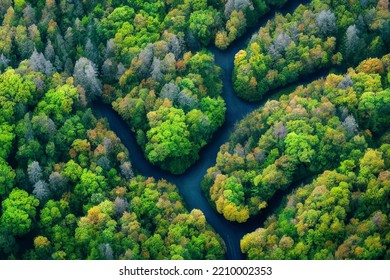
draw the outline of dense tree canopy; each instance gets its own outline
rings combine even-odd
[[[283,191],[291,193],[261,228],[243,237],[240,248],[248,259],[389,259],[389,239],[390,91],[390,42],[389,1],[314,0],[283,16],[278,14],[254,35],[245,49],[233,54],[240,42],[223,52],[269,11],[285,5],[288,0],[169,0],[131,1],[3,0],[0,6],[0,259],[129,259],[133,260],[156,259],[224,259],[228,249],[238,245],[228,234],[227,246],[206,220],[208,212],[187,208],[176,187],[165,180],[159,167],[174,174],[170,176],[178,185],[190,181],[174,175],[182,174],[199,159],[200,152],[215,136],[216,144],[232,131],[229,141],[222,146],[214,162],[211,154],[193,170],[198,170],[215,163],[205,174],[192,173],[195,188],[204,175],[202,186],[207,198],[221,216],[213,219],[218,230],[218,218],[242,223],[260,212]],[[299,81],[305,76],[330,67],[336,67],[326,78],[282,92],[231,128],[231,121],[254,107],[227,94],[232,94],[231,81],[240,97],[253,101],[274,89]],[[96,118],[100,105],[94,102],[104,102],[112,106],[129,126],[145,156],[138,159],[136,147],[129,140],[129,151],[109,126],[107,120]],[[239,101],[239,110],[232,110],[225,125],[226,104],[234,106]],[[143,164],[160,179],[142,177]],[[234,55],[235,61],[233,73],[229,64]],[[196,205],[204,206],[203,201],[190,201]],[[115,130],[119,123],[111,123]]]
[[[150,162],[176,174],[183,173],[198,157],[199,150],[208,143],[213,133],[223,124],[225,117],[225,104],[220,95],[222,91],[222,84],[220,76],[220,69],[214,65],[214,58],[208,53],[203,51],[195,54],[187,52],[175,35],[166,33],[163,40],[146,46],[132,62],[130,67],[122,76],[119,82],[122,87],[115,92],[117,98],[113,103],[114,108],[130,125],[132,129],[137,135],[137,142],[145,150],[145,154]],[[107,95],[107,99],[111,100],[113,95]]]
[[[216,165],[208,170],[203,182],[203,188],[219,213],[229,220],[243,222],[266,206],[269,199],[280,189],[285,189],[294,182],[337,167],[340,162],[345,159],[355,160],[360,158],[374,136],[379,135],[389,128],[390,121],[388,113],[390,109],[388,81],[389,54],[381,59],[369,59],[362,62],[355,70],[351,68],[346,75],[330,74],[327,78],[297,89],[288,96],[283,96],[277,101],[269,101],[263,107],[252,113],[237,125],[228,143],[222,146],[216,160]]]
[[[340,65],[344,67],[348,65],[354,65],[364,58],[380,56],[390,51],[388,37],[385,33],[389,26],[390,16],[388,4],[383,6],[381,1],[354,1],[339,0],[335,1],[313,1],[305,6],[301,5],[292,14],[278,15],[264,27],[260,28],[259,32],[250,41],[247,48],[238,52],[235,58],[235,66],[233,75],[234,87],[238,95],[247,100],[259,100],[269,91],[296,81],[302,77],[328,67]]]
[[[175,187],[165,181],[156,182],[153,178],[136,177],[128,157],[128,152],[114,133],[108,129],[106,122],[95,118],[84,99],[85,87],[76,87],[73,77],[66,78],[57,73],[50,76],[43,76],[28,65],[22,65],[16,69],[9,69],[0,75],[0,94],[2,105],[1,130],[0,179],[0,258],[53,259],[216,259],[223,258],[225,253],[224,242],[211,228],[200,210],[187,211]],[[166,118],[167,125],[177,126],[178,114],[162,113]],[[33,244],[25,248],[19,247],[16,240],[33,238]],[[179,137],[178,146],[185,148],[180,142],[182,134],[179,130],[172,141]],[[154,118],[157,138],[161,128]],[[163,106],[160,110],[179,110]],[[166,145],[163,138],[160,144],[157,140],[156,145]],[[156,137],[152,129],[150,138]],[[187,140],[188,150],[191,143]],[[12,168],[9,162],[12,157]],[[186,120],[183,112],[181,117]]]
[[[384,163],[388,162],[389,144],[381,146],[378,150],[368,149],[360,159],[350,159],[343,161],[337,169],[324,172],[312,183],[300,188],[288,197],[285,207],[276,215],[271,216],[264,227],[246,235],[241,242],[241,249],[251,259],[389,259],[389,216],[388,199],[390,194],[389,173],[389,166]]]

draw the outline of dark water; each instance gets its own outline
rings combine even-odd
[[[208,49],[214,54],[216,64],[223,69],[223,80],[224,84],[223,95],[227,107],[226,120],[224,124],[215,134],[211,142],[201,151],[199,160],[182,175],[173,175],[149,163],[145,158],[143,152],[136,142],[135,135],[131,132],[129,127],[109,105],[98,102],[93,103],[93,109],[98,115],[107,119],[111,128],[118,136],[129,151],[132,164],[143,176],[166,180],[176,185],[186,204],[188,210],[199,209],[204,213],[208,221],[224,240],[227,247],[227,259],[243,259],[244,257],[240,250],[240,239],[246,234],[261,226],[272,211],[279,206],[283,198],[294,186],[283,192],[278,192],[269,203],[269,207],[256,216],[251,218],[248,222],[240,224],[227,221],[211,207],[201,190],[200,184],[209,167],[215,165],[216,157],[221,145],[228,141],[235,124],[249,113],[258,108],[268,100],[278,96],[276,91],[270,93],[264,101],[256,103],[250,103],[238,98],[234,92],[231,79],[235,54],[240,50],[245,48],[249,40],[254,33],[278,12],[284,14],[293,11],[300,4],[310,2],[306,0],[288,4],[283,8],[268,14],[255,26],[249,29],[246,34],[236,41],[226,50],[222,51],[214,47]],[[300,80],[299,84],[304,84],[327,75],[328,71],[323,71]]]

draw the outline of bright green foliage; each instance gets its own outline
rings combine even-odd
[[[81,202],[85,203],[92,195],[96,195],[101,194],[109,190],[108,189],[107,183],[104,176],[100,176],[88,170],[84,170],[80,177],[80,182],[75,186],[74,191],[74,197]]]
[[[211,39],[211,38],[215,36],[216,24],[218,21],[218,15],[217,11],[213,9],[210,9],[205,11],[203,10],[192,12],[189,21],[189,29],[199,40],[203,45],[208,45]]]
[[[106,200],[88,210],[88,214],[81,218],[75,231],[75,239],[85,259],[107,259],[111,258],[128,259],[218,259],[224,256],[224,250],[218,237],[210,229],[202,212],[198,210],[194,210],[188,213],[185,209],[179,195],[173,186],[164,181],[155,182],[152,178],[147,179],[138,177],[129,182],[126,189],[121,188],[121,195],[114,202]],[[119,201],[129,200],[123,213],[116,210]]]
[[[14,185],[15,173],[12,169],[7,163],[7,162],[0,158],[0,196],[10,193]]]
[[[221,69],[215,65],[213,55],[202,47],[213,44],[224,50],[271,8],[283,6],[288,0],[216,0],[34,1],[2,1],[0,12],[0,259],[222,259],[226,250],[223,240],[209,226],[203,213],[198,210],[187,211],[175,187],[165,181],[138,176],[120,139],[109,129],[106,121],[96,119],[91,109],[93,97],[102,97],[104,102],[110,103],[129,124],[149,161],[175,174],[181,174],[198,159],[200,151],[224,122],[226,108],[222,96]],[[347,258],[362,259],[389,258],[388,210],[389,120],[390,57],[368,59],[346,75],[331,75],[324,81],[314,83],[276,101],[272,101],[237,125],[229,143],[222,147],[215,166],[206,175],[203,186],[218,212],[231,221],[243,222],[264,208],[277,190],[286,189],[294,182],[340,166],[337,170],[325,173],[315,183],[297,190],[285,209],[261,229],[243,239],[242,248],[249,258]],[[301,5],[293,15],[277,16],[251,40],[247,49],[237,54],[233,82],[242,97],[257,101],[261,94],[331,65],[354,65],[366,57],[380,56],[389,47],[390,29],[387,1],[315,1],[305,7]]]
[[[21,105],[25,105],[29,104],[32,100],[35,89],[35,85],[30,81],[24,79],[12,69],[10,69],[0,75],[0,105],[1,109],[0,114],[0,123],[6,121],[13,122],[15,119],[15,115],[17,108]]]
[[[305,87],[298,87],[291,95],[281,97],[279,101],[269,101],[260,109],[252,113],[238,124],[228,143],[222,146],[216,160],[216,165],[208,170],[203,182],[202,187],[219,212],[230,220],[243,222],[266,206],[269,199],[280,189],[285,189],[294,182],[337,167],[340,161],[347,159],[356,160],[367,147],[366,137],[370,141],[371,132],[376,133],[386,131],[389,127],[388,114],[380,115],[375,106],[369,106],[369,96],[376,100],[381,112],[389,112],[390,102],[386,102],[390,96],[387,88],[388,84],[383,79],[388,73],[384,70],[388,60],[388,55],[381,59],[372,59],[363,61],[356,71],[352,69],[344,76],[331,74],[324,80],[314,82]],[[230,188],[227,183],[233,178],[242,188]],[[368,104],[363,109],[361,104]]]
[[[260,100],[270,90],[292,83],[304,76],[332,65],[339,65],[344,56],[343,65],[353,65],[366,57],[383,55],[389,51],[388,46],[382,44],[385,36],[380,37],[381,31],[389,22],[390,14],[388,9],[383,8],[379,5],[375,8],[377,1],[360,6],[357,2],[339,0],[337,1],[313,1],[306,6],[302,5],[296,9],[292,15],[288,14],[286,16],[278,15],[264,27],[260,29],[256,37],[251,40],[246,50],[242,50],[236,54],[234,71],[233,75],[234,87],[239,96],[250,101]],[[366,25],[359,24],[363,16],[368,14],[372,16]],[[375,44],[368,49],[363,46]]]
[[[11,69],[1,75],[1,83],[11,89],[4,92],[3,99],[16,108],[14,115],[2,119],[0,123],[0,200],[2,205],[0,213],[0,256],[6,258],[11,257],[31,259],[147,259],[209,259],[222,258],[225,252],[223,241],[207,224],[203,213],[196,209],[188,213],[173,185],[139,177],[135,179],[128,153],[117,136],[108,129],[105,121],[96,119],[83,100],[83,89],[73,86],[73,78],[65,78],[57,74],[48,77],[34,72],[22,64],[16,71]],[[187,138],[195,139],[204,122],[209,125],[209,132],[202,131],[205,138],[210,137],[213,127],[222,124],[223,120],[216,120],[211,123],[203,112],[185,105],[183,109],[173,107],[166,98],[155,110],[147,111],[150,118],[150,128],[148,134],[151,138],[151,154],[161,146],[171,148],[176,142],[178,151],[171,151],[180,160],[185,149],[189,158],[197,156],[189,153],[198,148]],[[196,83],[188,77],[181,84],[188,94],[202,94]],[[211,69],[199,63],[193,62],[194,72],[212,71],[213,62],[209,61]],[[26,89],[23,84],[29,85],[29,80],[42,79],[36,93],[34,86]],[[32,245],[21,248],[16,243],[21,240]],[[207,98],[219,102],[224,117],[223,100]],[[209,83],[213,82],[214,74],[210,72]],[[176,135],[168,136],[166,131],[173,131]],[[146,118],[145,110],[141,117]]]
[[[208,53],[203,51],[195,54],[189,52],[182,54],[182,49],[176,49],[175,55],[168,51],[169,42],[178,38],[171,34],[166,34],[165,39],[149,45],[132,61],[131,66],[120,79],[120,84],[124,92],[131,92],[113,102],[113,107],[130,125],[133,131],[137,133],[137,142],[145,151],[146,158],[151,162],[175,174],[181,174],[197,159],[200,149],[207,144],[214,132],[223,124],[225,117],[225,104],[220,95],[222,91],[222,86],[219,68],[215,66],[213,57]]]
[[[6,123],[1,124],[0,122],[0,158],[4,158],[3,159],[7,158],[7,157],[11,151],[12,147],[12,143],[15,136],[13,132],[13,128],[9,125]]]
[[[20,236],[25,234],[29,232],[32,226],[32,223],[35,218],[36,212],[36,208],[39,204],[38,200],[24,191],[16,188],[10,193],[9,197],[2,202],[2,215],[0,219],[0,226],[11,234],[16,236]]]
[[[377,259],[389,257],[388,242],[389,225],[388,220],[388,204],[387,199],[390,193],[389,174],[389,166],[384,165],[383,154],[376,150],[369,149],[361,159],[348,163],[351,168],[326,171],[312,183],[300,188],[288,197],[287,205],[276,215],[271,216],[266,223],[265,227],[248,234],[241,241],[241,249],[251,259]],[[363,184],[362,180],[367,180],[367,183]],[[365,184],[368,188],[361,188]],[[341,166],[347,164],[343,162]]]
[[[45,95],[42,101],[38,103],[37,110],[37,114],[43,113],[48,116],[52,118],[55,122],[63,123],[69,117],[72,112],[72,106],[75,101],[79,96],[77,89],[72,85],[67,84],[59,87],[55,90],[49,90]]]
[[[107,17],[103,18],[103,19],[99,26],[99,31],[106,40],[111,39],[109,38],[114,38],[115,34],[118,32],[125,22],[131,22],[134,18],[135,13],[134,9],[129,7],[130,6],[123,6],[117,8],[110,13]]]
[[[182,164],[182,158],[190,156],[191,150],[191,142],[188,140],[189,134],[188,128],[185,122],[185,116],[183,110],[161,106],[158,111],[148,113],[151,128],[147,133],[148,144],[146,144],[145,151],[149,160],[155,164],[162,164],[163,167],[168,168],[170,166],[165,166],[164,161],[168,161],[170,165],[179,166]],[[168,160],[171,158],[178,158],[178,162]]]

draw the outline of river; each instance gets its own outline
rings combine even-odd
[[[283,197],[292,190],[294,186],[283,192],[278,192],[269,202],[269,206],[262,212],[245,223],[241,224],[228,221],[213,208],[208,202],[201,190],[200,185],[203,178],[209,168],[215,165],[216,157],[221,145],[228,141],[235,124],[249,113],[258,108],[268,100],[278,98],[278,91],[271,92],[261,102],[250,103],[238,98],[233,89],[232,80],[232,75],[235,54],[241,49],[245,49],[249,39],[258,31],[260,27],[265,25],[268,20],[273,18],[277,12],[284,14],[293,12],[299,4],[304,4],[311,1],[291,1],[282,8],[269,13],[261,19],[257,25],[248,29],[246,33],[232,44],[228,49],[223,51],[213,47],[208,48],[214,55],[216,64],[222,68],[224,86],[222,95],[227,105],[226,120],[223,126],[215,133],[211,142],[201,150],[199,160],[182,175],[173,175],[151,164],[145,159],[144,154],[140,147],[136,142],[135,136],[126,123],[110,106],[101,102],[94,102],[93,109],[96,114],[107,119],[111,128],[117,135],[129,151],[131,161],[135,169],[144,176],[158,179],[164,179],[176,185],[189,211],[193,209],[200,209],[204,214],[208,222],[224,240],[227,248],[227,259],[245,259],[240,249],[240,240],[246,234],[263,225],[265,220],[280,203]],[[329,71],[321,71],[313,75],[308,76],[300,80],[298,84],[304,84],[325,76]]]

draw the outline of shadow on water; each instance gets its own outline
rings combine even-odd
[[[199,160],[182,175],[174,175],[154,166],[145,159],[142,149],[136,142],[135,136],[126,123],[110,106],[99,101],[95,102],[92,107],[95,113],[100,117],[106,118],[111,128],[118,136],[129,151],[131,161],[133,165],[143,176],[166,180],[176,185],[189,211],[193,209],[200,209],[205,215],[207,220],[225,241],[228,259],[244,259],[240,249],[240,240],[246,234],[263,225],[267,217],[277,209],[284,197],[297,185],[291,186],[286,190],[278,192],[269,202],[269,206],[258,215],[241,224],[227,221],[223,216],[217,213],[207,200],[200,188],[201,182],[209,167],[215,165],[217,154],[221,145],[227,142],[236,122],[240,120],[248,114],[262,105],[268,100],[278,98],[279,89],[267,94],[262,102],[250,103],[238,98],[233,89],[232,80],[232,75],[235,54],[241,49],[245,49],[247,43],[254,33],[277,13],[285,14],[294,11],[299,4],[306,4],[309,0],[297,2],[291,1],[285,7],[269,13],[255,26],[248,29],[246,33],[232,44],[228,49],[223,51],[213,47],[208,48],[214,55],[216,64],[222,68],[222,77],[224,85],[222,94],[227,106],[226,120],[224,124],[214,135],[212,141],[201,150]],[[308,83],[327,75],[329,71],[325,70],[301,79],[296,85]]]

